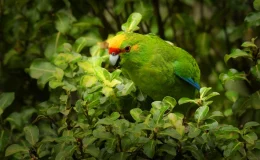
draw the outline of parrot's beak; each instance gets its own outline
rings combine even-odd
[[[122,51],[118,48],[109,48],[109,55],[110,53],[109,60],[111,65],[115,65],[118,64],[120,58],[119,55],[119,53]]]
[[[119,59],[119,55],[118,54],[116,55],[110,54],[109,58],[110,64],[114,66],[115,65],[116,65]]]

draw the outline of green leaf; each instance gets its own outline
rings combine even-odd
[[[163,105],[162,105],[161,101],[156,101],[152,102],[152,107],[150,111],[153,115],[153,120],[154,120],[156,124],[158,124],[162,121],[164,114],[169,108],[169,106]]]
[[[205,159],[201,151],[195,146],[193,145],[189,145],[191,146],[184,146],[183,149],[185,151],[190,151],[193,157],[198,160],[204,160]]]
[[[73,154],[77,147],[78,146],[70,145],[68,146],[67,146],[56,155],[55,160],[64,160],[68,158],[66,157],[71,157]]]
[[[260,125],[258,122],[250,121],[252,122],[248,122],[244,125],[243,129],[248,129],[252,127],[255,127]]]
[[[234,102],[238,99],[239,95],[237,92],[233,91],[227,91],[226,93],[225,91],[225,95],[230,101]]]
[[[138,90],[138,94],[136,98],[137,98],[137,100],[141,102],[142,102],[143,100],[144,102],[147,97],[146,93],[145,95],[141,90]]]
[[[78,38],[75,42],[74,47],[73,45],[75,52],[80,53],[82,50],[87,44],[88,43],[87,38],[83,37]]]
[[[58,87],[60,87],[64,85],[64,83],[60,81],[56,80],[50,80],[49,83],[50,88],[55,89]]]
[[[29,73],[32,78],[38,79],[38,84],[42,89],[46,83],[51,80],[56,78],[58,80],[62,80],[64,74],[63,70],[60,69],[56,67],[49,62],[46,61],[42,59],[37,59],[33,61],[29,69]]]
[[[173,156],[176,156],[176,150],[175,146],[168,144],[163,144],[159,149],[158,147],[158,151],[161,152],[165,152]]]
[[[116,138],[110,138],[112,139],[108,139],[105,143],[105,148],[108,153],[114,153],[116,148],[117,140]]]
[[[71,13],[67,10],[61,10],[57,12],[56,15],[57,18],[55,22],[55,26],[58,31],[64,34],[66,34],[71,29],[72,25],[73,22],[76,21],[76,20]]]
[[[16,129],[20,130],[20,128],[21,130],[23,126],[21,125],[23,125],[22,114],[17,112],[14,112],[10,114],[6,119],[6,121],[10,123],[11,127],[11,130]]]
[[[58,106],[53,106],[49,108],[48,108],[46,113],[48,114],[46,115],[53,115],[59,113],[60,110]]]
[[[14,49],[13,49],[9,50],[9,51],[5,53],[3,63],[5,65],[12,64],[14,60],[14,62],[15,62],[20,60],[21,62],[19,55],[19,53]]]
[[[143,153],[150,158],[154,158],[153,157],[155,153],[155,148],[157,144],[155,140],[149,140],[145,145],[144,143],[143,149]]]
[[[8,146],[5,152],[5,155],[6,157],[14,154],[20,152],[28,153],[29,155],[29,148],[16,144],[11,144],[13,145]]]
[[[160,110],[162,107],[162,102],[160,101],[154,101],[150,104],[152,105],[152,109],[155,109],[150,111],[153,111],[151,112],[158,110]]]
[[[89,146],[93,144],[93,143],[98,139],[92,136],[86,136],[88,137],[84,137],[83,141],[82,139],[83,146],[84,148]]]
[[[249,41],[245,41],[247,42],[243,42],[241,46],[241,47],[246,48],[257,48],[257,46],[253,43],[255,42]]]
[[[113,125],[113,133],[120,136],[121,137],[123,137],[126,133],[126,132],[128,129],[129,125],[129,121],[128,121],[124,119],[118,119],[120,120],[116,120],[113,124],[112,127]]]
[[[96,129],[93,131],[93,136],[97,138],[104,139],[109,139],[113,138],[113,135],[111,133],[106,131],[104,127],[100,127]]]
[[[84,149],[84,153],[87,153],[96,158],[98,158],[98,157],[100,153],[100,149],[94,145],[89,145],[85,148]]]
[[[65,36],[64,36],[59,33],[55,34],[53,34],[53,35],[49,41],[47,42],[44,52],[45,57],[50,60],[56,55],[57,55],[57,51],[59,46],[63,44],[67,41],[65,38]]]
[[[90,74],[95,74],[97,75],[103,73],[104,68],[103,70],[101,67],[102,61],[103,61],[101,57],[89,57],[88,59],[84,59],[84,60],[78,62],[79,67],[83,69],[83,71],[84,71]]]
[[[88,88],[93,86],[94,85],[98,82],[97,78],[94,76],[88,75],[84,75],[86,76],[82,76],[80,83],[81,85]]]
[[[104,97],[109,97],[114,95],[114,91],[113,88],[109,87],[103,87],[101,92],[106,96]]]
[[[194,138],[198,136],[201,132],[201,130],[200,129],[195,127],[194,124],[190,123],[188,123],[189,127],[188,137],[190,138]]]
[[[11,105],[15,97],[15,96],[14,92],[5,92],[1,94],[0,95],[0,116],[1,116],[5,109],[6,108]]]
[[[24,127],[24,131],[26,140],[33,146],[34,145],[38,142],[39,138],[39,131],[38,127],[33,125],[33,126],[32,125]]]
[[[255,148],[260,150],[260,140],[256,140],[255,143],[254,149]]]
[[[10,132],[6,131],[7,130],[4,130],[0,131],[0,152],[4,152],[5,149],[9,142],[10,138]]]
[[[248,160],[259,160],[260,154],[259,150],[252,150],[250,151],[251,150],[247,151],[247,152],[246,156]]]
[[[92,29],[93,25],[95,27],[99,26],[100,27],[104,27],[102,23],[100,18],[98,17],[93,16],[89,15],[83,15],[85,16],[81,16],[81,17],[77,22],[73,23],[73,27],[74,26],[78,28],[87,29]],[[89,2],[91,2],[90,0]]]
[[[132,92],[135,92],[136,90],[135,84],[131,81],[127,82],[124,86],[123,84],[118,86],[117,88],[119,89],[117,93],[118,96],[124,96],[128,95]]]
[[[108,118],[115,121],[116,120],[120,117],[120,114],[117,112],[113,112]]]
[[[184,135],[185,130],[185,126],[183,125],[183,121],[184,115],[180,113],[170,113],[169,112],[168,117],[169,120],[172,125],[173,126],[175,127],[177,132],[182,136]]]
[[[260,0],[254,0],[253,4],[254,8],[258,11],[260,11]]]
[[[76,69],[72,67],[72,63],[73,64],[80,61],[82,57],[80,54],[76,53],[60,53],[54,56],[54,58],[53,63],[58,67],[68,72],[69,70],[73,70]],[[65,70],[66,69],[68,70]]]
[[[197,122],[198,123],[199,123],[206,118],[207,114],[209,110],[209,107],[207,106],[202,106],[198,108],[195,112],[194,117]]]
[[[213,111],[215,112],[212,112],[211,116],[207,117],[210,118],[219,117],[223,117],[224,116],[222,112],[218,111]]]
[[[84,47],[88,46],[92,46],[96,44],[96,43],[100,41],[100,39],[95,36],[91,35],[86,35],[88,36],[81,37],[76,40],[73,46],[73,50],[78,53],[80,53]]]
[[[258,64],[250,68],[250,71],[255,79],[259,82],[260,82],[260,64]]]
[[[140,22],[142,18],[142,15],[139,13],[132,13],[127,20],[127,22],[123,24],[121,28],[122,28],[123,31],[128,32],[133,32],[139,29],[139,27],[137,26]]]
[[[67,81],[63,81],[64,85],[62,88],[67,91],[68,91],[72,92],[77,90],[77,87],[75,86],[76,84],[75,85]]]
[[[188,98],[184,97],[180,99],[179,98],[178,104],[181,105],[187,103],[193,103],[197,104],[195,100]]]
[[[206,97],[207,93],[213,88],[210,87],[202,87],[200,90],[200,99],[204,99],[202,98]]]
[[[180,140],[182,137],[175,129],[171,128],[168,128],[162,131],[159,131],[157,135],[162,137],[169,136],[176,139]]]
[[[255,27],[260,25],[260,12],[252,12],[250,13],[246,16],[245,20],[248,24],[250,27]]]
[[[209,94],[203,98],[204,101],[208,101],[207,100],[218,95],[221,95],[217,92],[213,92]]]
[[[226,64],[230,58],[234,58],[243,57],[250,58],[251,60],[252,56],[251,55],[244,51],[239,49],[235,49],[231,51],[231,54],[227,54],[224,56],[224,60]]]
[[[122,71],[119,69],[114,70],[111,74],[111,80],[118,78]]]
[[[137,122],[141,122],[142,120],[141,115],[143,111],[139,108],[133,108],[135,109],[131,109],[130,112],[131,115],[133,119]]]
[[[243,147],[243,143],[241,142],[236,142],[232,141],[234,142],[230,142],[227,147],[224,151],[223,155],[225,156],[223,157],[227,157],[231,156],[242,147]]]
[[[241,114],[245,113],[246,109],[250,108],[251,106],[251,104],[250,97],[245,97],[239,96],[235,103],[232,105],[232,107],[231,114],[232,112],[236,115],[243,115]]]
[[[217,139],[222,140],[220,139],[224,140],[222,139],[227,140],[234,140],[239,138],[240,136],[240,130],[238,128],[234,127],[231,125],[222,125],[224,126],[220,126],[217,130],[214,131],[214,135],[215,134]]]
[[[207,119],[203,122],[205,123],[201,125],[200,128],[200,129],[207,130],[212,130],[217,128],[218,126],[218,122],[214,119]]]
[[[72,45],[69,43],[64,43],[58,47],[57,51],[60,53],[67,53],[67,52],[71,53],[72,51]]]
[[[251,132],[247,133],[247,134],[242,136],[242,138],[248,142],[248,143],[253,144],[254,144],[254,143],[258,138],[255,132]]]
[[[221,126],[218,131],[223,132],[236,132],[240,134],[240,130],[237,128],[231,125],[223,125],[225,126]]]
[[[51,10],[52,8],[51,4],[49,0],[45,0],[47,1],[41,1],[36,4],[37,9],[42,12],[44,11],[48,11],[47,12]]]
[[[230,80],[234,80],[232,81],[237,80],[244,80],[248,81],[246,77],[246,74],[243,72],[239,72],[235,69],[229,69],[228,73],[227,74],[223,73],[220,74],[219,77],[221,81],[223,84],[227,81]]]
[[[176,101],[173,97],[167,96],[163,98],[162,102],[171,106],[169,107],[172,109],[176,106],[177,102]]]
[[[260,91],[257,91],[251,95],[250,99],[251,103],[251,107],[258,110],[259,108],[260,110],[260,104],[259,106],[260,102]]]

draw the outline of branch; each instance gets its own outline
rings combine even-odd
[[[223,17],[223,28],[225,36],[226,47],[228,51],[229,54],[231,50],[230,44],[230,41],[229,36],[227,30],[227,20],[225,14]],[[223,1],[223,7],[224,11],[228,11],[226,8],[226,3],[227,2]],[[226,14],[227,16],[227,13]]]
[[[164,27],[163,29],[164,23],[163,24],[162,20],[159,10],[159,4],[158,0],[153,0],[153,6],[156,18],[157,18],[157,22],[159,34],[162,39],[166,38],[165,37],[164,32]]]

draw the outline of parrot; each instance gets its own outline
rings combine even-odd
[[[194,98],[200,88],[199,81],[200,83],[200,69],[195,59],[185,50],[176,46],[169,42],[162,39],[154,34],[142,34],[131,32],[122,32],[107,40],[108,45],[109,59],[111,65],[118,65],[126,77],[130,78],[139,89],[154,100],[160,101],[166,96],[170,96],[178,100],[183,97]]]

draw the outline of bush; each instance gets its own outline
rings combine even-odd
[[[256,159],[260,156],[259,125],[260,89],[259,54],[258,41],[255,37],[259,32],[259,0],[250,3],[243,0],[235,0],[215,2],[210,0],[198,2],[194,0],[130,1],[78,1],[74,3],[68,0],[60,1],[22,1],[10,0],[0,2],[1,29],[0,58],[0,124],[0,156],[4,159],[127,159]],[[178,102],[172,97],[167,96],[160,101],[152,101],[136,87],[134,83],[122,74],[120,68],[114,68],[109,65],[106,39],[121,30],[129,32],[154,33],[167,40],[171,41],[192,53],[200,65],[202,76],[202,86],[199,96],[192,99],[183,97]],[[177,112],[175,106],[198,106],[188,114]],[[238,13],[244,18],[236,17]]]

